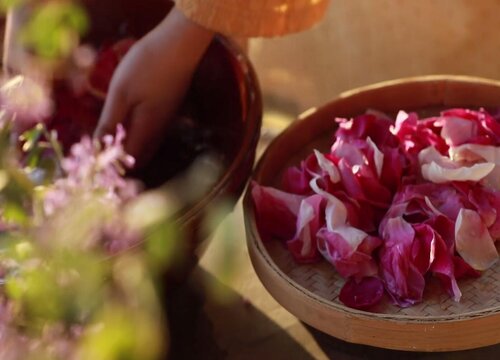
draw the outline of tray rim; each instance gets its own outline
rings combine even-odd
[[[250,193],[248,188],[243,202],[247,243],[251,260],[257,275],[271,295],[285,308],[304,322],[328,334],[346,341],[397,350],[422,351],[451,351],[477,348],[500,343],[500,306],[454,315],[423,316],[371,313],[349,308],[337,303],[332,302],[304,288],[285,274],[274,261],[257,232]],[[443,95],[439,103],[447,104],[449,84],[461,86],[478,85],[495,87],[500,93],[500,81],[467,76],[434,75],[432,76],[414,77],[387,81],[359,88],[345,92],[332,102],[346,101],[358,96],[369,96],[383,88],[396,89],[401,86],[437,86]],[[389,326],[408,330],[420,334],[412,344],[376,340],[378,334],[368,326],[366,333],[354,334],[349,329],[352,322],[358,322],[362,325],[374,325],[378,331]],[[256,167],[252,180],[258,180],[271,151],[276,150],[287,134],[303,126],[304,120],[310,119],[312,114],[324,111],[330,103],[320,108],[314,108],[305,112],[269,145]],[[498,334],[492,338],[480,337],[473,342],[453,342],[453,344],[436,344],[436,335],[443,331],[449,332],[447,337],[451,337],[459,330],[470,328],[488,329],[492,325]],[[343,326],[328,325],[325,320],[313,315],[306,315],[307,310],[330,311]],[[397,330],[386,330],[397,338]],[[290,293],[284,294],[282,288],[288,289]]]

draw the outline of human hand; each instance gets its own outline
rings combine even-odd
[[[189,87],[194,72],[213,37],[212,32],[190,21],[175,7],[162,23],[131,48],[118,67],[111,82],[105,105],[95,132],[95,137],[101,137],[105,134],[115,132],[117,123],[125,123],[128,134],[126,145],[126,151],[136,158],[138,167],[143,166],[155,153],[178,107],[181,103]]]

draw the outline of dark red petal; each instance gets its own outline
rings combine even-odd
[[[290,167],[284,172],[282,180],[282,187],[284,191],[296,194],[302,195],[306,195],[312,193],[309,184],[310,180],[310,176],[301,169],[296,167]]]
[[[268,187],[261,186],[254,182],[252,185],[252,197],[255,205],[256,219],[258,229],[263,241],[268,241],[274,239],[286,241],[294,237],[296,230],[296,223],[297,217],[303,197],[298,195],[291,194]]]
[[[456,255],[452,257],[454,265],[455,276],[457,280],[464,278],[472,277],[473,278],[477,278],[481,276],[481,272],[474,269],[459,256]]]
[[[366,277],[357,282],[352,278],[351,278],[346,282],[340,292],[339,298],[342,303],[351,308],[362,310],[367,310],[378,304],[382,299],[384,292],[384,287],[382,281],[375,277]]]

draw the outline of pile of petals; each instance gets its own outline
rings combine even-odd
[[[327,153],[315,151],[298,166],[285,170],[280,189],[251,184],[259,233],[264,241],[279,240],[285,244],[298,264],[311,264],[326,259],[346,281],[339,298],[347,306],[359,309],[370,309],[382,300],[384,293],[398,306],[409,307],[422,301],[425,287],[430,278],[437,278],[444,290],[457,302],[462,295],[456,280],[466,277],[476,277],[495,264],[499,257],[496,242],[500,237],[500,121],[484,110],[450,109],[433,118],[420,119],[416,113],[400,112],[395,120],[377,112],[370,112],[352,119],[337,119],[338,127],[332,147]]]

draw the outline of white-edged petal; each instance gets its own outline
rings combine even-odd
[[[493,240],[491,236],[478,213],[472,210],[466,209],[461,209],[455,225],[455,239],[457,251],[460,255],[470,266],[479,271],[483,271],[489,268],[498,261],[498,253]]]

